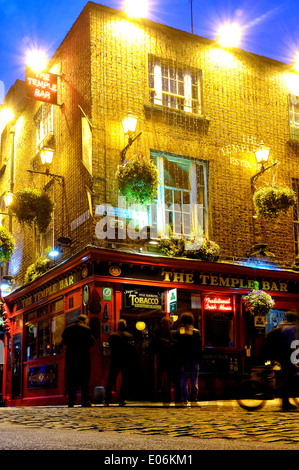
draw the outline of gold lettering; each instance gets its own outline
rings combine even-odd
[[[284,292],[282,291],[287,292],[287,284],[285,283],[279,283],[280,287],[280,291],[282,292]]]
[[[235,287],[238,283],[239,285],[239,279],[235,278],[231,278],[231,287]]]
[[[202,284],[205,285],[207,285],[207,279],[210,277],[207,275],[200,275],[200,280],[202,280]]]
[[[218,277],[216,276],[211,276],[210,278],[211,280],[210,285],[218,286]]]
[[[219,280],[219,286],[224,286],[229,287],[229,278],[223,279],[220,275]]]
[[[254,281],[252,280],[248,280],[248,288],[252,288],[253,290],[254,286]]]
[[[187,273],[186,274],[186,281],[184,282],[189,283],[194,283],[193,274]]]
[[[172,272],[168,271],[164,271],[163,269],[162,274],[163,276],[164,274],[164,278],[163,281],[171,282],[170,276],[172,275]]]
[[[266,290],[270,290],[270,283],[267,281],[263,281],[262,285],[262,289]]]
[[[271,290],[279,291],[278,287],[277,286],[276,282],[272,282]]]
[[[180,273],[174,272],[173,276],[173,280],[174,282],[178,282],[183,283],[184,281],[184,273]]]

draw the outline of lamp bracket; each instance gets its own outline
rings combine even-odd
[[[269,166],[265,168],[262,164],[262,166],[261,170],[255,175],[251,177],[251,187],[255,187],[254,186],[256,179],[266,171],[271,168],[277,165],[278,161],[276,161],[276,162]]]
[[[40,174],[52,177],[55,181],[56,179],[60,185],[64,187],[64,176],[53,174],[48,171],[50,170],[46,170],[46,172],[42,172],[28,169],[27,171],[31,173],[38,174]]]
[[[142,133],[142,131],[133,137],[129,137],[129,139],[128,143],[125,148],[121,151],[122,162],[124,162],[125,156],[127,151],[133,143]]]

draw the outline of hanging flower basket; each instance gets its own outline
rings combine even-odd
[[[13,253],[15,246],[15,240],[14,238],[6,228],[1,226],[0,229],[0,262],[10,259]]]
[[[243,298],[245,302],[246,306],[252,315],[264,316],[270,312],[273,307],[275,303],[271,296],[265,292],[261,290],[254,290]]]
[[[29,226],[35,225],[38,229],[40,233],[44,233],[47,229],[52,219],[52,213],[54,209],[54,204],[50,197],[40,189],[27,188],[17,191],[14,196],[14,199],[10,207],[13,212],[21,224],[26,224]]]
[[[33,263],[28,267],[26,272],[24,282],[25,280],[25,284],[29,283],[33,281],[37,278],[45,273],[49,270],[51,266],[51,262],[47,256],[48,255],[41,257],[40,257]]]
[[[137,202],[143,204],[148,204],[152,202],[157,195],[157,192],[159,180],[159,174],[155,164],[150,158],[143,155],[135,155],[123,164],[119,166],[116,175],[120,193],[130,201]]]
[[[276,185],[274,186],[266,186],[261,188],[256,191],[253,197],[253,201],[257,215],[267,218],[272,218],[276,217],[282,213],[286,213],[290,207],[294,206],[296,202],[296,197],[294,192],[291,188]]]
[[[159,244],[159,249],[163,252],[168,256],[173,257],[184,257],[206,261],[212,262],[218,260],[220,252],[220,248],[218,244],[202,236],[198,236],[200,237],[195,237],[189,240],[183,237],[177,238],[173,237],[160,239]]]

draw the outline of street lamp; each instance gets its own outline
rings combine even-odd
[[[266,147],[262,141],[259,148],[254,152],[256,157],[257,163],[261,165],[261,168],[259,172],[255,175],[251,177],[251,186],[253,187],[255,182],[257,178],[267,170],[271,168],[277,164],[278,163],[277,161],[267,167],[265,167],[265,165],[268,161],[271,148],[267,147]]]
[[[13,198],[13,193],[10,191],[9,191],[5,193],[4,198],[5,206],[8,207],[11,205]]]
[[[40,150],[40,154],[41,160],[43,165],[45,165],[45,172],[43,172],[32,170],[27,170],[28,172],[38,174],[43,174],[51,177],[54,179],[58,179],[59,183],[63,186],[64,186],[64,177],[60,175],[50,173],[50,166],[52,163],[54,153],[54,149],[50,147],[44,147]]]
[[[121,154],[123,163],[125,156],[128,149],[132,144],[142,133],[143,132],[139,132],[136,136],[135,134],[137,123],[138,118],[132,114],[130,110],[129,110],[122,122],[122,124],[125,136],[128,136],[128,143],[126,147],[122,150]]]

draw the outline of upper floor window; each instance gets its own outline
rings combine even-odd
[[[299,140],[299,96],[294,95],[290,95],[289,100],[289,114],[290,130],[291,138],[298,140]]]
[[[166,107],[196,114],[201,114],[200,91],[200,71],[196,69],[183,66],[178,64],[174,61],[162,59],[150,55],[148,61],[150,103],[157,104]]]
[[[36,135],[36,144],[38,149],[42,148],[44,140],[49,138],[53,133],[53,106],[45,103],[40,106],[40,107],[34,118],[37,130]]]
[[[157,203],[157,220],[151,222],[157,224],[158,232],[166,234],[170,227],[172,234],[189,236],[202,229],[207,236],[208,223],[207,225],[207,181],[206,166],[204,162],[193,160],[170,154],[165,154],[158,152],[153,152],[152,156],[156,161],[161,183],[159,187]]]

